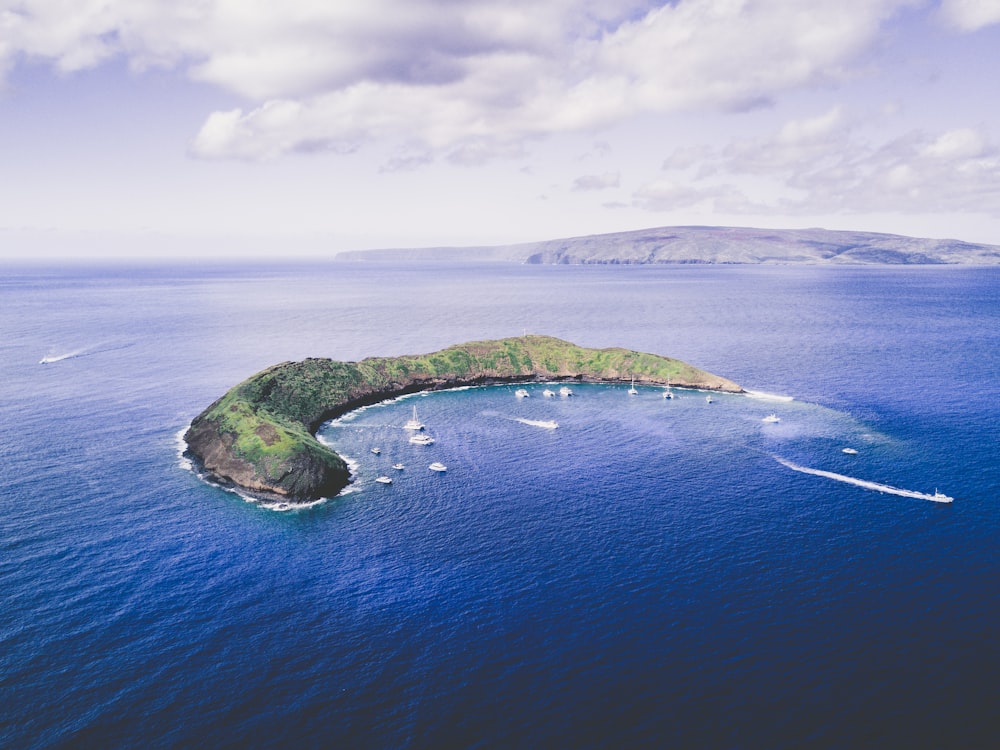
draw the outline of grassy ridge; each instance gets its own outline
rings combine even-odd
[[[526,336],[494,341],[478,341],[455,346],[430,354],[370,358],[354,363],[315,358],[275,365],[237,385],[194,420],[186,436],[189,451],[214,478],[253,492],[307,500],[343,487],[349,480],[346,466],[340,457],[317,442],[313,434],[323,421],[360,406],[403,393],[481,383],[539,380],[575,379],[593,382],[618,382],[635,378],[637,383],[697,387],[739,392],[740,386],[675,359],[620,348],[588,349],[546,336]]]

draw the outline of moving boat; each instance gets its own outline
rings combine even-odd
[[[434,439],[426,434],[417,434],[409,437],[409,442],[414,444],[421,445],[430,445],[434,443]]]
[[[847,447],[849,448],[844,448],[843,447],[842,452],[849,455],[857,455],[858,453],[859,452],[855,449],[851,448]]]
[[[937,502],[946,502],[948,503],[953,502],[953,498],[942,493],[936,488],[934,493],[931,497],[931,499]]]
[[[382,476],[376,477],[375,482],[383,484],[391,484],[392,480],[389,476]]]
[[[529,397],[529,393],[526,389],[520,388],[515,391],[515,396],[519,398],[524,398]]]
[[[416,406],[413,406],[412,418],[408,420],[404,426],[404,429],[408,430],[419,431],[424,429],[425,425],[419,421],[417,417]]]
[[[444,472],[448,469],[445,465],[439,462],[432,462],[428,468],[433,471],[440,472]]]
[[[780,418],[776,414],[772,413],[761,420],[765,423],[776,423],[780,422]]]

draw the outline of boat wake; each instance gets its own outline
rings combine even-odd
[[[779,463],[791,470],[806,474],[824,477],[863,488],[910,498],[921,499],[944,503],[951,503],[953,498],[937,492],[931,494],[897,488],[887,485],[822,470],[801,466],[774,454],[772,457]]]
[[[523,418],[516,418],[515,421],[528,425],[548,429],[555,429],[558,427],[558,423],[552,420],[535,420]]]
[[[781,395],[758,391],[746,391],[746,397],[761,400],[779,402],[790,402],[794,400],[794,397],[790,396]]]
[[[114,345],[98,344],[81,348],[59,354],[48,354],[39,360],[39,364],[49,364],[59,362],[70,359],[79,358],[122,349],[129,348],[135,344],[131,343],[118,344]]]

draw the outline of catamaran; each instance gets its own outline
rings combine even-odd
[[[424,429],[425,425],[418,420],[417,415],[416,406],[414,405],[411,419],[406,422],[404,429],[408,430],[419,431]]]

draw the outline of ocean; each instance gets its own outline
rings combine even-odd
[[[997,742],[1000,511],[997,507],[1000,409],[1000,272],[997,268],[738,266],[610,267],[334,264],[6,267],[0,273],[0,746],[13,748],[212,747],[492,748],[497,747],[962,747]],[[660,389],[575,384],[573,397],[545,397],[541,383],[521,399],[507,386],[419,394],[363,409],[322,427],[320,436],[351,461],[355,480],[342,495],[284,512],[203,482],[183,459],[179,437],[192,418],[227,389],[270,364],[313,356],[346,360],[430,352],[455,343],[527,333],[554,335],[587,347],[621,346],[676,357],[740,383],[757,397],[678,391],[667,400]],[[402,427],[415,407],[434,445],[411,445]],[[955,500],[932,502],[935,490]]]

